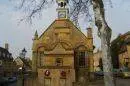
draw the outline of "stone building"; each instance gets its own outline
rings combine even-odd
[[[101,59],[102,61],[102,54],[101,50],[97,50],[94,54],[93,56],[94,62],[94,71],[100,71],[101,70],[100,67],[100,63],[99,63]]]
[[[8,50],[8,44],[5,44],[5,48],[1,47],[0,48],[0,77],[7,77],[15,75],[16,70],[15,61],[14,63],[12,55]]]
[[[111,51],[113,61],[113,65],[118,66],[119,69],[125,67],[126,67],[130,68],[130,31],[129,31],[124,34],[120,34],[117,38],[112,41],[111,45],[111,49],[112,53]]]
[[[123,40],[123,43],[121,44],[118,56],[119,56],[119,68],[125,67],[124,66],[129,68],[130,70],[130,32],[128,32],[120,36]]]
[[[88,28],[87,32],[87,36],[84,35],[70,20],[68,14],[69,11],[66,5],[66,0],[57,0],[58,6],[57,10],[58,14],[58,18],[45,30],[41,36],[38,36],[37,30],[36,32],[33,40],[32,55],[32,71],[38,75],[39,86],[72,86],[76,84],[82,84],[82,86],[86,86],[89,76],[90,75],[92,75],[93,71],[93,44],[92,29],[90,28]]]

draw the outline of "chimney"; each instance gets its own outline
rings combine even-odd
[[[9,44],[7,43],[5,43],[5,49],[8,50],[9,48]]]
[[[88,27],[90,28],[87,28],[87,37],[89,38],[93,38],[92,33],[92,28]]]

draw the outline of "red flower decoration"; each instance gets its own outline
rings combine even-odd
[[[61,75],[62,77],[66,77],[66,72],[65,71],[61,71]]]

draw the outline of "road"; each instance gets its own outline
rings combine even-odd
[[[116,78],[116,86],[130,86],[130,79],[126,79]],[[104,86],[104,84],[103,80],[96,80],[95,82],[90,82],[92,83],[88,86]]]
[[[22,81],[20,80],[18,80],[14,82],[9,82],[11,83],[8,82],[4,83],[1,85],[0,86],[22,86]]]

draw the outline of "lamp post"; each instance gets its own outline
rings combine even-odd
[[[24,76],[25,68],[24,67],[20,67],[19,70],[22,82],[22,86],[24,86]]]
[[[22,50],[21,56],[22,55],[21,57],[25,58],[25,56],[27,52],[25,48]]]

